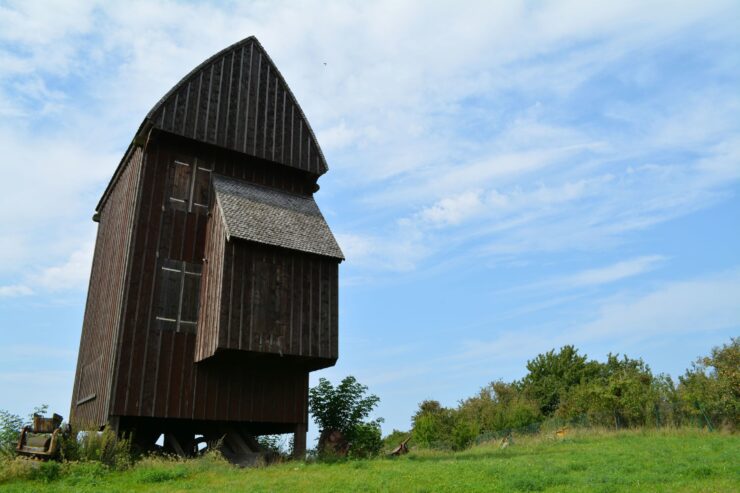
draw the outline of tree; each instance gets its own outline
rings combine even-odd
[[[368,387],[359,383],[353,376],[346,376],[336,388],[326,379],[320,378],[318,385],[309,390],[309,406],[312,415],[321,432],[319,440],[319,452],[323,452],[326,446],[326,442],[332,432],[340,432],[351,445],[355,441],[357,445],[352,455],[357,455],[359,449],[364,448],[367,455],[371,455],[378,452],[382,443],[380,435],[380,419],[368,422],[363,422],[378,404],[380,400],[375,394],[366,395]]]
[[[464,400],[460,403],[458,411],[466,420],[476,423],[481,433],[490,433],[504,430],[519,429],[535,424],[542,419],[538,403],[527,396],[515,385],[501,381],[495,381],[481,389],[477,395]]]
[[[685,374],[679,377],[679,383],[678,392],[688,414],[697,419],[709,422],[710,426],[724,425],[730,428],[737,428],[740,423],[740,338],[732,338],[730,343],[713,348],[710,356],[699,358]]]
[[[451,448],[452,434],[455,424],[455,419],[454,410],[442,406],[438,401],[432,400],[425,400],[419,404],[419,409],[412,418],[413,426],[413,436],[416,443],[423,447]]]
[[[22,418],[5,410],[0,410],[0,455],[11,455],[14,453],[20,434],[21,429],[25,424]]]
[[[567,345],[562,347],[558,353],[553,350],[539,355],[534,359],[527,362],[528,373],[520,383],[523,390],[528,395],[539,403],[541,412],[546,416],[552,416],[558,408],[562,397],[569,389],[585,380],[589,380],[599,372],[599,364],[592,361],[587,361],[587,355],[578,355],[578,351],[573,345]]]

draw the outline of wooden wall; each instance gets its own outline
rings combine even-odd
[[[123,306],[128,253],[133,228],[143,155],[142,149],[138,147],[133,150],[123,171],[100,213],[95,249],[84,319],[71,407],[70,422],[79,426],[99,426],[105,424],[107,419],[113,368],[115,343]]]
[[[334,365],[338,355],[338,260],[234,239],[224,243],[224,228],[215,224],[210,228],[206,248],[206,256],[213,281],[204,286],[201,305],[208,314],[200,318],[198,339],[203,341],[202,350],[195,356],[198,361],[214,355],[217,350],[224,349],[273,354],[277,356],[297,356],[310,360],[310,368],[315,369]],[[222,223],[222,216],[219,206],[214,206],[210,223]]]
[[[255,38],[248,38],[218,53],[191,72],[158,103],[148,116],[154,125],[163,130],[186,137],[214,144],[319,175],[327,171],[326,163],[308,122],[288,86],[266,52]]]
[[[220,208],[212,204],[205,240],[206,250],[205,254],[200,299],[200,307],[198,317],[197,345],[194,360],[197,362],[215,354],[218,347],[218,338],[213,335],[217,333],[220,322],[221,302],[223,282],[224,255],[226,240],[226,233]]]
[[[195,332],[167,330],[157,320],[157,297],[161,289],[158,273],[164,258],[200,264],[204,256],[208,215],[199,210],[192,212],[171,208],[168,202],[168,181],[174,160],[197,164],[222,175],[239,178],[297,193],[306,193],[313,188],[314,178],[305,173],[237,153],[156,132],[147,146],[145,164],[142,171],[141,202],[136,220],[138,225],[133,239],[128,294],[120,334],[110,415],[197,419],[221,419],[283,423],[307,423],[308,371],[304,368],[287,365],[278,369],[229,363],[228,367],[194,362],[197,342]]]

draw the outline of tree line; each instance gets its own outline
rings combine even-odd
[[[716,429],[737,430],[740,419],[740,338],[732,338],[729,343],[714,348],[710,355],[699,358],[676,382],[667,374],[654,374],[644,360],[609,354],[604,362],[591,360],[570,345],[538,355],[526,363],[527,373],[522,379],[510,382],[495,381],[481,388],[478,394],[463,400],[456,407],[448,408],[433,400],[422,401],[412,419],[414,440],[418,446],[457,449],[468,448],[480,435],[492,435],[516,431],[535,431],[548,424],[563,426],[568,424],[618,428],[678,426],[695,425]]]
[[[477,394],[462,400],[454,407],[446,407],[434,399],[421,402],[412,418],[412,430],[404,432],[396,430],[381,440],[381,419],[366,421],[380,399],[374,395],[366,395],[368,389],[351,376],[345,378],[336,388],[324,378],[309,393],[310,410],[321,432],[317,449],[319,455],[332,456],[368,457],[394,446],[410,435],[414,444],[419,447],[461,450],[482,439],[522,432],[536,432],[546,428],[572,425],[616,428],[697,426],[736,431],[740,422],[740,338],[732,338],[729,343],[713,348],[710,355],[698,359],[675,381],[667,374],[655,374],[643,360],[611,354],[602,362],[590,359],[571,344],[539,355],[526,363],[527,374],[521,379],[509,382],[497,380],[481,388]]]

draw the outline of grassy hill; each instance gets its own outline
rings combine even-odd
[[[18,463],[0,463],[0,491],[18,492],[39,491],[122,491],[242,491],[259,492],[306,491],[311,492],[392,491],[427,492],[452,491],[539,491],[566,492],[595,491],[740,492],[740,436],[685,429],[679,430],[602,432],[598,431],[575,431],[560,440],[545,435],[516,438],[511,446],[501,450],[497,443],[483,444],[463,452],[413,451],[405,457],[330,463],[291,462],[253,469],[237,469],[214,456],[184,461],[148,458],[124,472],[109,471],[97,463],[64,464],[36,469],[36,479],[13,479],[21,474]]]

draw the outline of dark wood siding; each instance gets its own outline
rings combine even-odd
[[[217,340],[213,335],[219,323],[222,291],[223,261],[226,237],[219,207],[213,207],[206,234],[205,247],[205,261],[203,269],[198,325],[195,361],[199,361],[215,353],[217,346]]]
[[[249,38],[222,51],[203,63],[181,81],[153,108],[148,117],[157,128],[180,135],[242,152],[318,175],[323,174],[328,168],[312,130],[288,86],[270,58],[255,38]]]
[[[198,313],[199,323],[212,324],[228,316],[232,329],[227,335],[232,346],[258,345],[259,337],[250,339],[237,329],[245,325],[246,305],[240,305],[238,313],[230,301],[227,307],[222,301],[228,282],[229,300],[246,297],[249,286],[241,283],[235,293],[227,276],[225,256],[206,252],[206,237],[211,251],[227,250],[231,245],[224,240],[224,233],[202,208],[175,207],[170,199],[173,162],[179,161],[223,175],[242,179],[296,193],[309,194],[315,179],[307,173],[224,149],[155,131],[148,144],[141,182],[141,196],[133,239],[128,294],[122,321],[111,408],[112,415],[276,423],[306,423],[308,372],[305,365],[242,364],[242,359],[222,364],[194,363],[198,356],[213,350],[212,342],[191,331],[167,329],[168,325],[157,319],[163,282],[159,274],[166,260],[202,266],[200,293],[202,302],[212,308]],[[291,344],[322,358],[336,354],[336,336],[318,338],[320,323],[331,325],[333,318],[319,314],[319,308],[302,312],[300,307],[273,307],[265,300],[269,310],[277,310],[262,316],[271,318],[279,310],[303,321],[285,336]],[[328,293],[337,286],[330,281],[336,274],[336,260],[332,260],[333,270],[325,269],[318,256],[308,261],[294,260],[295,265],[308,263],[311,267],[301,267],[304,276],[294,282],[303,289],[318,289],[323,280]],[[244,277],[247,263],[241,257],[229,265],[228,273],[235,269]],[[336,293],[330,293],[326,299],[336,299]],[[299,306],[306,294],[294,304]],[[221,280],[214,273],[221,271]],[[216,238],[222,238],[220,247]]]
[[[143,153],[141,148],[134,148],[122,173],[113,187],[110,195],[100,215],[92,269],[83,326],[71,407],[71,422],[77,426],[100,426],[106,423],[108,416],[116,337],[123,307],[128,254],[135,213]]]
[[[210,315],[200,317],[198,330],[199,350],[196,356],[197,362],[212,356],[222,349],[313,359],[312,368],[332,366],[337,358],[338,299],[336,295],[339,262],[335,259],[233,239],[226,242],[224,227],[217,224],[223,220],[220,208],[216,205],[210,219],[206,250],[208,261],[208,283],[202,292],[201,313],[209,311]]]

